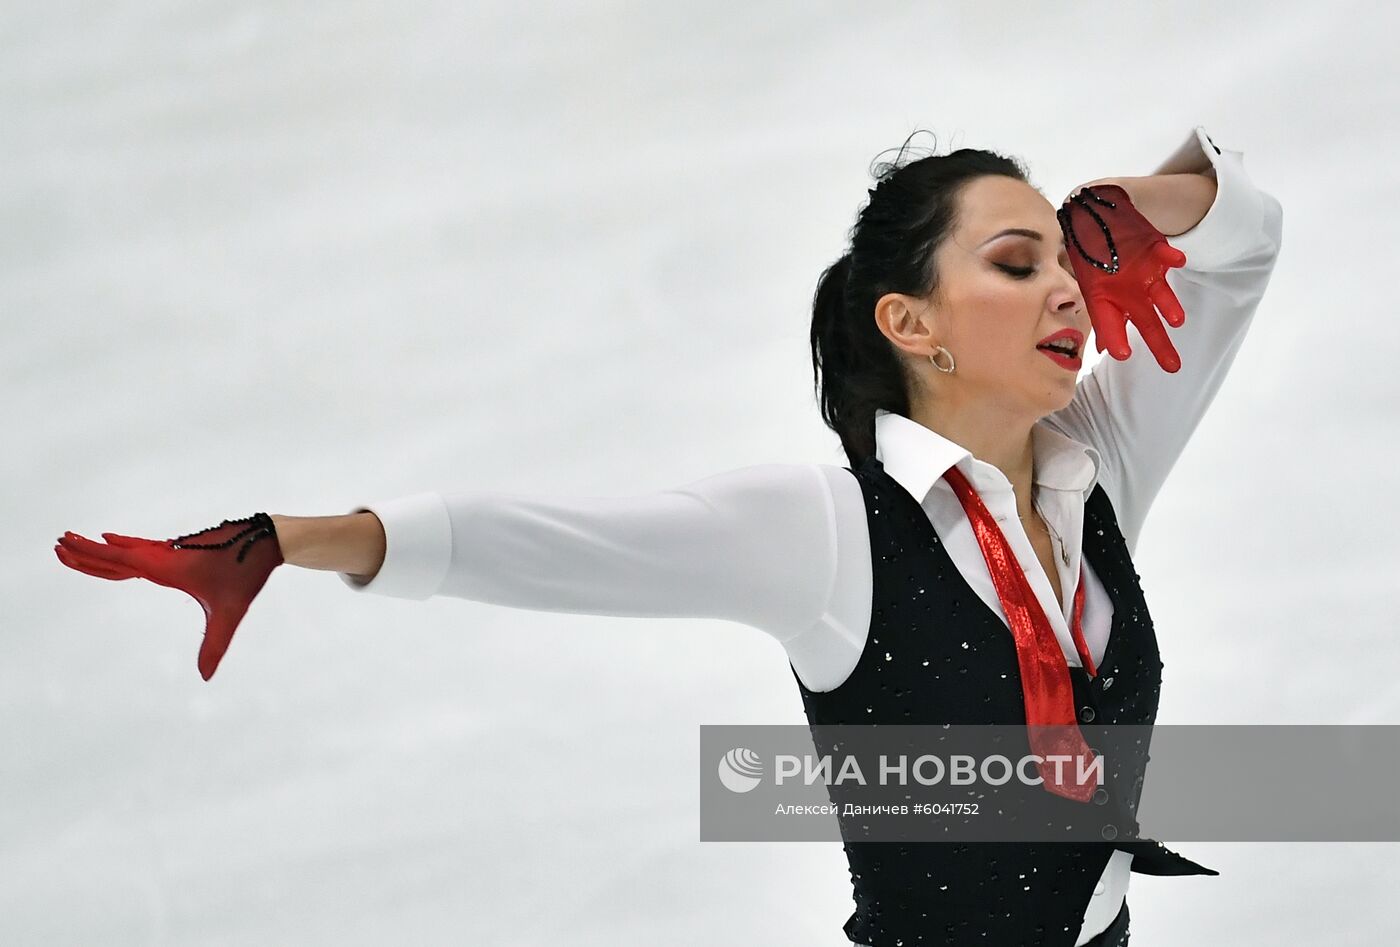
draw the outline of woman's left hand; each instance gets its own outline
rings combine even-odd
[[[1075,187],[1071,191],[1062,202],[1062,206],[1081,191],[1084,187],[1090,187],[1103,184],[1115,184],[1124,187],[1134,199],[1134,203],[1137,203],[1133,190],[1124,185],[1124,182],[1132,179],[1124,178],[1111,177],[1098,179],[1083,183]]]
[[[1180,235],[1200,222],[1215,200],[1217,185],[1213,167],[1208,173],[1183,173],[1130,177],[1113,177],[1097,179],[1076,186],[1066,198],[1066,203],[1084,188],[1100,185],[1117,185],[1126,191],[1134,207],[1156,229],[1168,238]]]
[[[1057,212],[1070,260],[1090,317],[1098,351],[1107,351],[1114,359],[1125,360],[1131,355],[1125,326],[1131,321],[1138,329],[1163,371],[1177,372],[1181,361],[1162,324],[1180,327],[1186,315],[1164,277],[1168,269],[1185,265],[1186,256],[1166,242],[1164,235],[1136,207],[1131,195],[1118,179],[1103,179],[1077,187]]]

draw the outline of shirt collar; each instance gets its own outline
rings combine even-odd
[[[888,473],[921,504],[932,487],[950,467],[957,466],[979,492],[1011,491],[1011,484],[998,467],[973,457],[967,449],[927,427],[904,416],[878,408],[875,417],[876,455]],[[1101,458],[1097,450],[1058,431],[1041,419],[1032,428],[1035,485],[1051,489],[1080,491],[1086,501],[1098,480]]]

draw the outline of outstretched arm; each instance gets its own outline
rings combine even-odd
[[[822,653],[820,640],[805,646],[796,639],[826,616],[836,578],[836,517],[822,465],[764,464],[729,471],[656,493],[632,497],[559,499],[484,492],[447,494],[431,492],[380,502],[343,516],[295,517],[258,513],[173,539],[157,540],[105,532],[100,543],[68,530],[56,540],[55,555],[69,569],[113,581],[141,578],[185,592],[200,603],[207,618],[197,666],[206,682],[213,676],[251,604],[276,568],[287,565],[336,570],[353,589],[418,600],[440,594],[526,609],[622,616],[717,618],[753,625],[785,643],[793,640],[799,656]]]
[[[1282,210],[1277,199],[1255,186],[1243,168],[1242,152],[1218,149],[1199,125],[1186,143],[1155,171],[1157,175],[1216,172],[1216,195],[1207,213],[1193,228],[1170,238],[1171,245],[1187,255],[1185,266],[1169,270],[1166,278],[1186,314],[1185,324],[1168,332],[1182,362],[1177,373],[1164,372],[1134,328],[1129,331],[1133,356],[1122,362],[1106,354],[1079,383],[1071,404],[1046,418],[1048,425],[1098,450],[1103,462],[1100,479],[1111,500],[1130,550],[1134,549],[1150,505],[1223,382],[1265,292],[1281,246]]]
[[[353,590],[419,600],[441,595],[524,609],[629,617],[721,618],[755,626],[783,642],[807,630],[825,613],[837,567],[835,525],[826,477],[816,464],[760,464],[716,474],[673,488],[631,497],[543,497],[484,491],[444,493],[432,491],[361,505],[346,516],[289,519],[288,562],[341,572],[341,579]]]
[[[305,568],[346,573],[362,582],[368,582],[380,568],[385,556],[385,535],[379,521],[371,512],[333,516],[308,517],[271,514],[286,564]]]

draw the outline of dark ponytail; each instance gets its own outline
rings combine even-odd
[[[966,183],[984,175],[1002,175],[1029,182],[1028,172],[1018,160],[992,152],[965,148],[944,156],[930,155],[900,166],[899,161],[908,145],[908,138],[894,161],[880,165],[872,173],[877,181],[849,234],[851,248],[822,273],[813,296],[813,315],[810,338],[815,388],[823,421],[838,435],[851,466],[856,467],[875,452],[875,411],[881,409],[907,416],[914,377],[902,356],[874,323],[874,306],[881,296],[893,292],[924,298],[940,288],[933,255],[956,226],[957,196]]]

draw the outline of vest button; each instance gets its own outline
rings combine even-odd
[[[1096,884],[1093,894],[1096,895],[1102,895],[1107,886],[1101,879]]]
[[[1092,706],[1083,706],[1080,711],[1080,718],[1081,722],[1087,723],[1091,722],[1095,719],[1096,713]]]
[[[1107,789],[1103,787],[1098,787],[1093,794],[1093,802],[1098,805],[1103,805],[1107,803],[1109,796]]]
[[[1116,826],[1112,824],[1108,824],[1102,827],[1101,834],[1105,840],[1113,840],[1118,834]]]

